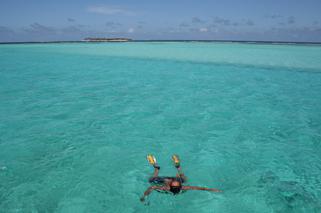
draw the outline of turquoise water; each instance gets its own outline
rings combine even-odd
[[[0,212],[243,212],[321,212],[321,46],[261,45],[225,43],[161,43],[128,43],[80,44],[50,44],[0,45]],[[189,180],[189,185],[195,185],[220,188],[224,193],[214,193],[193,191],[177,196],[166,195],[155,192],[148,199],[149,205],[142,204],[138,199],[148,186],[147,180],[153,170],[147,163],[145,157],[147,153],[155,154],[161,167],[161,175],[174,175],[175,171],[170,158],[173,153],[179,154],[182,160],[182,167]]]

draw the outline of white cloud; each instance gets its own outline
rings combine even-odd
[[[134,32],[134,28],[129,28],[128,31],[128,33],[133,33]]]
[[[200,28],[199,31],[202,32],[208,32],[208,29],[206,28]]]
[[[123,14],[124,15],[133,15],[133,13],[132,12],[118,7],[104,6],[91,6],[87,8],[87,10],[88,12],[93,13],[107,15]]]

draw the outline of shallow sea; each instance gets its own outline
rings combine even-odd
[[[261,212],[321,212],[321,46],[185,42],[131,42],[127,43],[85,43],[0,45],[0,212],[195,212]],[[153,192],[144,206],[138,199],[149,185],[147,180],[153,171],[145,159],[147,153],[154,153],[161,167],[160,175],[175,175],[170,156],[175,153],[181,156],[183,170],[189,179],[187,184],[219,188],[223,193],[192,191],[176,196]]]

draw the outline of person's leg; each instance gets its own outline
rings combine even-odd
[[[148,153],[147,158],[148,162],[154,167],[154,173],[152,177],[151,176],[150,180],[158,176],[159,170],[160,168],[157,163],[156,159],[153,155],[149,154]]]
[[[187,181],[187,178],[182,171],[181,166],[179,165],[177,166],[175,166],[177,170],[177,172],[176,176],[182,179],[184,183],[185,182]]]
[[[152,182],[150,183],[157,181],[158,176],[160,168],[156,163],[154,166],[154,171],[153,176],[149,178],[149,182]]]
[[[160,167],[157,165],[155,165],[154,168],[154,172],[152,178],[157,177],[158,177]]]
[[[176,166],[177,172],[176,176],[182,179],[184,183],[185,181],[186,183],[187,178],[186,177],[182,171],[180,164],[180,160],[178,156],[179,155],[174,155],[173,154],[172,159],[174,163],[175,168]]]

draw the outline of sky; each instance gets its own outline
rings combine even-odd
[[[321,0],[158,0],[112,0],[108,1],[88,0],[0,0],[0,42],[35,41],[58,41],[81,40],[87,37],[125,37],[140,40],[234,40],[259,41],[286,41],[321,42]]]

